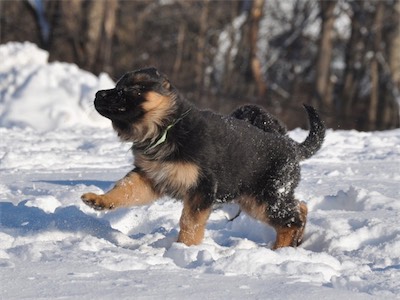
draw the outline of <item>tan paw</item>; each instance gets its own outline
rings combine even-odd
[[[105,199],[104,195],[99,195],[92,193],[86,193],[81,196],[82,201],[87,205],[91,207],[96,210],[109,210],[114,208],[114,204],[112,203],[108,203]]]

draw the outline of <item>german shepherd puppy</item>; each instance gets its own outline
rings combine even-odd
[[[316,111],[311,106],[305,106],[310,122],[310,133],[304,142],[298,143],[285,135],[286,129],[278,120],[257,106],[247,105],[239,108],[228,117],[208,111],[200,110],[182,98],[166,77],[153,68],[147,68],[127,73],[117,83],[114,89],[97,91],[94,103],[96,110],[102,115],[112,121],[113,127],[123,141],[132,142],[132,150],[135,161],[135,168],[115,184],[111,190],[102,195],[87,193],[81,197],[86,204],[99,210],[148,204],[164,195],[183,200],[183,204],[178,241],[190,246],[201,243],[204,236],[205,225],[212,209],[213,204],[234,201],[249,215],[270,225],[275,229],[277,234],[273,249],[289,246],[296,247],[301,243],[306,222],[307,210],[306,204],[295,199],[294,190],[300,181],[300,171],[299,162],[312,156],[322,145],[325,134],[325,128]]]

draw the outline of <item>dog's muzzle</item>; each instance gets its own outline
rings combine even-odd
[[[101,90],[96,93],[94,104],[97,111],[102,115],[106,117],[111,118],[116,115],[126,112],[127,108],[126,107],[126,99],[122,93],[120,93],[115,89],[108,90]]]

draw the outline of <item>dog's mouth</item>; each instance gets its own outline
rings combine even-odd
[[[127,104],[127,99],[120,93],[114,89],[106,90],[97,92],[94,103],[96,109],[99,113],[105,117],[112,119],[124,114],[128,111]]]
[[[97,111],[101,114],[111,114],[122,113],[127,111],[127,108],[123,106],[119,107],[120,106],[112,106],[96,105],[96,103],[95,102],[95,107]]]

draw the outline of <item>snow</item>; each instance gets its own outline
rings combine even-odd
[[[98,213],[82,203],[79,196],[86,192],[104,192],[130,170],[133,162],[128,145],[118,141],[108,121],[98,118],[90,104],[97,89],[106,87],[112,83],[106,75],[97,77],[68,64],[47,62],[47,53],[30,44],[15,44],[0,45],[0,281],[1,299],[114,299],[299,299],[400,299],[400,189],[400,129],[380,132],[328,131],[325,145],[314,157],[302,163],[302,180],[295,195],[308,204],[310,214],[302,247],[271,250],[275,235],[272,229],[242,213],[233,221],[228,221],[237,211],[234,205],[216,207],[208,221],[205,240],[201,245],[188,247],[176,242],[182,204],[175,199],[163,198],[151,205]],[[289,133],[296,140],[303,140],[308,132],[298,129]]]
[[[0,126],[9,127],[13,126],[22,127],[30,127],[42,131],[46,131],[58,128],[64,128],[81,125],[86,126],[90,125],[106,127],[110,124],[95,112],[92,101],[93,95],[99,89],[111,88],[114,84],[107,74],[102,74],[98,77],[81,70],[75,65],[57,62],[47,63],[48,53],[29,43],[10,43],[0,47]]]

